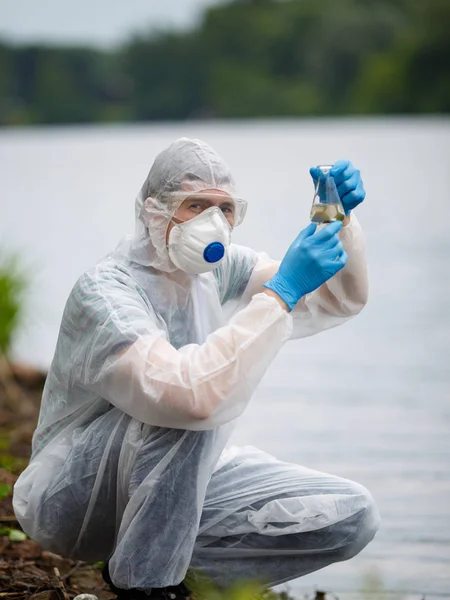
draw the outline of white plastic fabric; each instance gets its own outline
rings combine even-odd
[[[136,227],[134,235],[123,239],[116,251],[116,255],[145,266],[151,266],[167,273],[175,271],[176,267],[170,260],[166,245],[166,233],[169,222],[178,208],[187,197],[204,190],[214,190],[226,193],[234,199],[237,211],[235,226],[241,224],[246,212],[246,203],[237,197],[234,179],[226,163],[206,144],[199,140],[191,140],[187,138],[180,138],[157,156],[147,177],[136,199],[135,208]]]
[[[200,141],[181,139],[158,156],[137,199],[135,236],[125,238],[114,252],[80,277],[67,300],[53,362],[46,381],[30,465],[19,478],[14,489],[14,509],[24,531],[48,550],[85,560],[110,560],[110,574],[116,586],[147,588],[176,584],[184,578],[189,565],[199,567],[223,585],[243,576],[262,576],[269,583],[278,583],[357,553],[374,535],[378,517],[369,492],[352,482],[283,463],[256,450],[224,450],[237,417],[242,414],[265,371],[289,337],[303,337],[339,324],[361,310],[368,294],[362,233],[355,219],[340,234],[349,258],[348,266],[324,286],[302,299],[290,315],[276,301],[262,292],[261,284],[276,271],[278,263],[248,248],[231,244],[224,260],[216,271],[190,276],[174,268],[164,243],[167,226],[187,188],[223,190],[235,198],[234,186],[228,168],[212,149]]]

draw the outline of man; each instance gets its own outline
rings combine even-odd
[[[356,483],[278,460],[254,448],[225,448],[236,419],[243,411],[272,360],[288,338],[306,336],[334,326],[357,314],[366,303],[367,283],[362,232],[351,211],[365,196],[359,173],[348,161],[338,161],[332,170],[346,214],[345,223],[333,223],[317,231],[313,223],[303,230],[279,263],[248,248],[230,244],[230,233],[244,219],[246,203],[237,197],[230,171],[220,157],[202,141],[179,139],[157,157],[136,201],[136,232],[79,279],[71,293],[64,312],[55,354],[47,379],[30,464],[15,485],[14,508],[22,528],[46,549],[78,559],[108,561],[104,575],[120,598],[184,598],[189,594],[182,582],[189,567],[200,570],[222,587],[241,579],[258,579],[271,586],[356,555],[373,537],[378,526],[378,514],[369,492]],[[224,308],[233,315],[226,320]]]

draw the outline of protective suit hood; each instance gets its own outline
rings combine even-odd
[[[191,194],[208,189],[220,190],[235,198],[235,188],[234,181],[228,166],[218,154],[206,143],[198,139],[179,138],[157,156],[143,185],[135,201],[135,231],[133,236],[128,236],[121,241],[114,254],[117,257],[124,257],[133,262],[165,272],[172,272],[178,269],[170,259],[166,245],[166,235],[168,224],[183,201]]]

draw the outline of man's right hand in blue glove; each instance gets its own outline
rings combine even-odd
[[[317,224],[312,223],[302,230],[285,255],[275,276],[263,285],[274,292],[283,300],[291,311],[302,296],[316,289],[339,271],[346,265],[348,257],[338,237],[338,233],[342,226],[341,222],[337,221],[326,226],[316,233]]]

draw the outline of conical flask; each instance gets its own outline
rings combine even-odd
[[[334,178],[330,175],[331,165],[318,165],[319,174],[315,186],[315,191],[310,214],[310,218],[312,222],[321,223],[330,223],[338,220],[343,221],[345,217],[345,212],[339,196]]]

